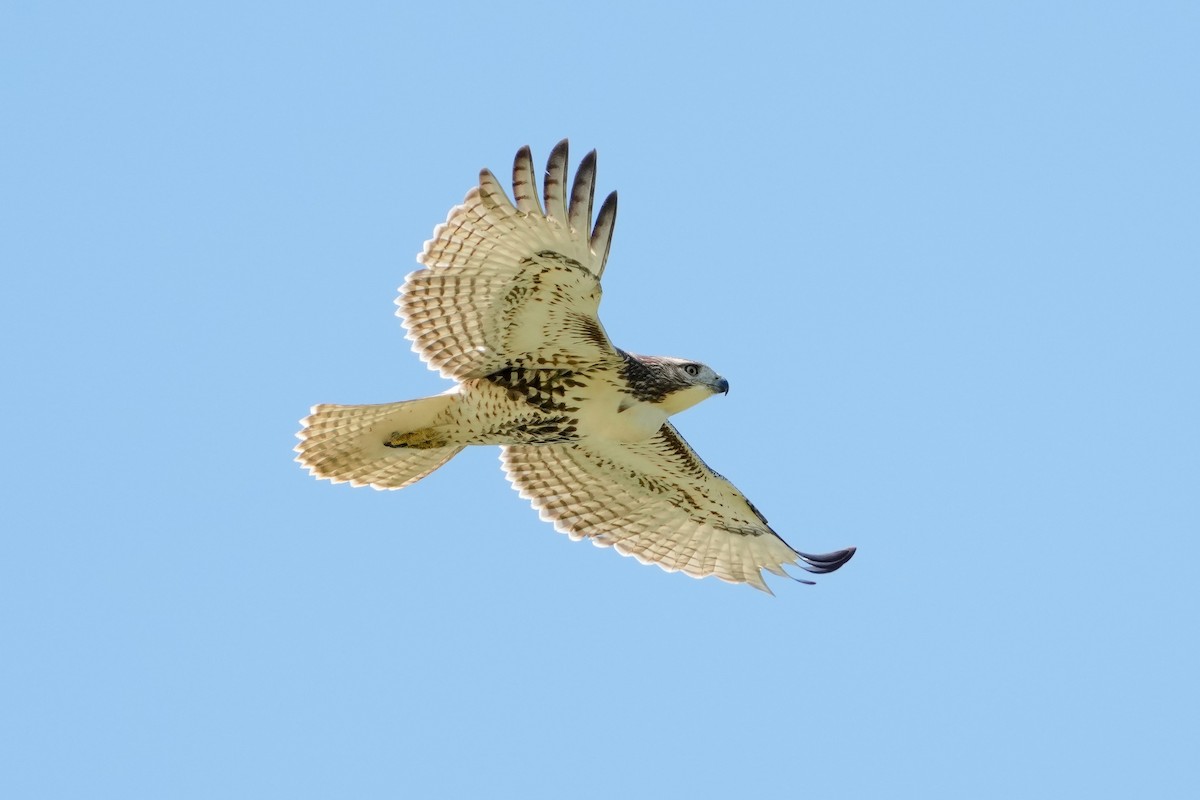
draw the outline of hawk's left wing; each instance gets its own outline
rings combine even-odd
[[[508,367],[574,368],[608,362],[619,364],[621,359],[599,321],[600,281],[608,255],[616,217],[616,193],[609,194],[592,223],[596,160],[594,150],[582,160],[572,185],[567,184],[567,140],[554,147],[545,172],[545,210],[538,202],[538,185],[528,146],[518,151],[513,168],[513,200],[509,199],[497,178],[488,169],[480,172],[480,182],[435,230],[418,259],[426,267],[408,275],[396,301],[417,355],[445,377],[460,380],[480,377]]]
[[[620,554],[699,578],[713,575],[728,582],[747,583],[770,593],[760,570],[786,576],[782,566],[793,563],[814,574],[835,571],[852,557],[854,548],[814,556],[794,550],[770,528],[755,507],[727,480],[707,466],[668,422],[655,436],[641,442],[595,442],[573,445],[504,445],[501,460],[510,482],[555,528],[574,539],[589,538],[598,546],[613,546]]]

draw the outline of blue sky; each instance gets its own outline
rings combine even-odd
[[[0,577],[0,794],[6,797],[425,797],[738,795],[840,797],[1187,797],[1200,789],[1196,561],[1200,528],[1200,110],[1200,14],[1193,3],[741,4],[726,11],[666,11],[653,4],[195,4],[9,4],[0,17],[0,254],[7,288],[0,296],[8,406]],[[623,348],[702,359],[729,378],[733,389],[675,420],[708,462],[736,482],[792,544],[814,552],[857,544],[854,561],[811,587],[772,581],[777,595],[665,573],[557,534],[506,486],[494,447],[468,451],[421,484],[389,494],[314,481],[292,461],[293,434],[311,403],[392,402],[446,388],[407,348],[391,301],[422,243],[487,165],[502,174],[525,143],[540,162],[567,135],[573,160],[599,149],[599,192],[622,193],[601,316]]]

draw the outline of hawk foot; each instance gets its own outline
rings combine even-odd
[[[384,446],[392,448],[409,448],[430,449],[448,446],[449,442],[444,436],[440,436],[431,430],[419,430],[417,431],[403,432],[395,431],[383,442]]]

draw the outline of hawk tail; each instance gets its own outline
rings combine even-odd
[[[421,399],[389,404],[346,406],[325,404],[312,407],[312,414],[302,421],[296,460],[315,476],[337,483],[348,482],[355,486],[369,485],[377,489],[398,489],[412,484],[434,471],[463,449],[463,445],[437,443],[429,430],[437,416],[454,402],[456,396],[444,394]]]

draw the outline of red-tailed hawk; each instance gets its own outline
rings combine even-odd
[[[854,547],[817,556],[794,550],[769,527],[764,516],[727,480],[704,464],[667,418],[729,388],[727,381],[705,364],[678,358],[634,355],[612,345],[597,315],[603,277],[618,206],[615,191],[604,201],[592,227],[596,152],[584,157],[567,198],[567,140],[555,146],[546,168],[542,208],[529,147],[519,150],[513,168],[513,201],[488,169],[427,243],[417,260],[425,267],[408,275],[397,299],[398,312],[419,357],[456,384],[442,395],[397,403],[355,406],[317,405],[303,422],[297,460],[320,478],[383,489],[402,489],[428,475],[468,445],[500,445],[502,465],[512,485],[560,531],[671,571],[751,585],[769,593],[761,569],[786,577],[785,564],[818,574],[836,571],[854,555]]]

